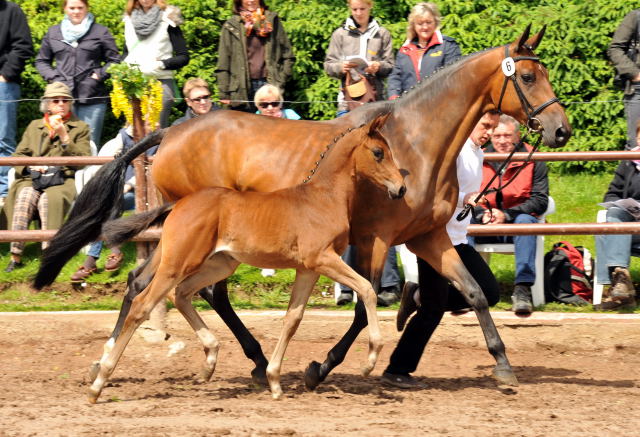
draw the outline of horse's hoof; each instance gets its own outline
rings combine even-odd
[[[199,378],[203,383],[209,382],[212,377],[213,374],[215,369],[213,368],[203,367],[200,373]]]
[[[100,391],[97,391],[91,388],[88,391],[88,402],[91,404],[95,404],[100,394]]]
[[[281,388],[279,386],[278,388],[274,390],[275,389],[270,390],[272,391],[272,399],[275,400],[281,400],[282,398],[283,392]]]
[[[374,367],[368,364],[364,365],[363,365],[361,369],[361,373],[364,377],[368,377],[372,371]]]
[[[251,372],[252,379],[253,383],[257,385],[262,387],[266,387],[269,385],[266,373],[266,368],[262,367],[255,367]]]
[[[321,364],[313,360],[309,365],[305,371],[305,385],[307,389],[311,391],[315,390],[320,383],[321,382],[320,371]]]
[[[93,383],[97,377],[99,373],[100,369],[100,362],[98,361],[94,361],[90,367],[89,372],[89,379],[90,383]]]
[[[500,385],[505,385],[515,387],[519,386],[518,381],[512,369],[510,368],[498,368],[494,368],[492,373],[494,377]]]

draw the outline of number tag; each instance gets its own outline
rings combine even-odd
[[[502,65],[502,70],[505,76],[509,77],[516,73],[516,69],[515,62],[512,57],[506,57],[502,62],[501,67]]]

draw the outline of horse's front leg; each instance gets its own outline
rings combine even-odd
[[[489,312],[487,300],[479,285],[464,265],[443,227],[421,236],[417,237],[406,243],[408,248],[418,256],[426,261],[440,274],[449,280],[462,294],[466,300],[476,313],[486,341],[489,351],[496,360],[496,366],[493,371],[493,375],[500,383],[514,386],[518,385],[517,379],[507,358],[504,345]],[[421,293],[429,292],[428,287],[425,291],[421,285]]]
[[[200,296],[208,302],[221,318],[226,325],[232,332],[240,344],[246,357],[250,359],[255,363],[255,367],[251,372],[252,379],[255,384],[267,387],[268,383],[266,372],[268,362],[262,350],[260,344],[242,322],[233,309],[229,300],[226,280],[215,283],[215,285],[204,288],[199,291]]]
[[[349,349],[359,334],[368,325],[367,312],[364,304],[360,298],[355,307],[354,319],[348,330],[340,340],[329,352],[324,362],[321,364],[315,361],[310,363],[305,372],[305,385],[310,390],[315,389],[320,383],[324,381],[330,372],[337,366],[342,363]],[[357,269],[358,273],[366,273],[362,276],[369,277],[374,289],[380,284],[380,279],[387,253],[388,247],[383,241],[378,239],[370,244],[364,244],[358,245],[357,258]]]

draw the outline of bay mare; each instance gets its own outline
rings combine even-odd
[[[40,287],[52,282],[65,262],[85,244],[99,236],[101,223],[116,213],[127,162],[163,138],[152,168],[153,181],[167,201],[172,201],[207,187],[222,186],[240,190],[271,191],[300,183],[327,143],[347,128],[359,125],[381,113],[391,112],[382,131],[405,178],[408,193],[398,206],[364,183],[360,187],[351,222],[350,242],[358,247],[358,269],[377,288],[388,246],[403,243],[459,289],[476,313],[490,352],[497,361],[492,375],[501,383],[518,384],[507,358],[503,343],[491,318],[484,295],[461,261],[448,238],[445,227],[453,213],[457,200],[456,158],[474,126],[485,112],[498,109],[526,125],[530,124],[528,103],[535,108],[546,105],[533,122],[540,131],[543,143],[551,147],[563,147],[572,133],[561,104],[551,103],[555,97],[545,68],[537,61],[533,52],[543,37],[544,29],[529,39],[529,27],[513,43],[468,56],[438,72],[398,100],[369,104],[338,119],[326,122],[292,121],[228,111],[219,111],[149,136],[119,159],[104,166],[79,196],[67,222],[58,233],[45,253],[34,286]],[[224,284],[217,284],[213,291],[201,293],[212,305],[239,340],[247,356],[255,362],[254,379],[260,380],[268,363],[259,345],[232,310]],[[322,365],[313,362],[307,370],[305,383],[313,389],[343,360],[349,347],[367,323],[364,307],[359,302],[356,306],[354,322],[346,334],[330,352]],[[121,319],[127,311],[133,296],[147,285],[154,274],[144,264],[130,275],[130,289],[123,304]],[[514,78],[528,104],[520,100],[513,84],[503,73],[501,64],[505,58],[505,47],[511,57],[519,58]],[[444,293],[423,283],[422,292]]]
[[[406,191],[402,176],[384,139],[378,131],[387,116],[380,116],[365,126],[347,134],[329,149],[308,182],[272,192],[239,191],[220,187],[200,190],[155,210],[110,222],[104,232],[108,242],[117,242],[134,232],[138,232],[167,214],[159,246],[154,253],[151,266],[155,272],[153,280],[133,302],[122,331],[112,348],[109,340],[90,391],[90,401],[95,402],[134,332],[158,303],[163,301],[175,287],[174,300],[176,307],[187,320],[203,344],[206,357],[203,377],[208,382],[215,368],[219,343],[192,305],[191,298],[201,288],[230,276],[242,262],[265,268],[296,268],[296,277],[281,335],[267,367],[267,375],[273,398],[281,398],[280,369],[286,348],[301,320],[307,301],[320,274],[353,287],[364,302],[370,326],[368,360],[363,367],[363,374],[368,375],[375,366],[383,342],[376,314],[376,295],[369,281],[358,274],[341,259],[340,255],[348,245],[351,214],[358,180],[368,180],[391,199],[400,199]]]

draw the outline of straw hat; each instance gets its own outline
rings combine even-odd
[[[44,93],[43,98],[62,97],[66,97],[70,99],[73,99],[70,89],[67,85],[61,82],[54,82],[47,85]]]

